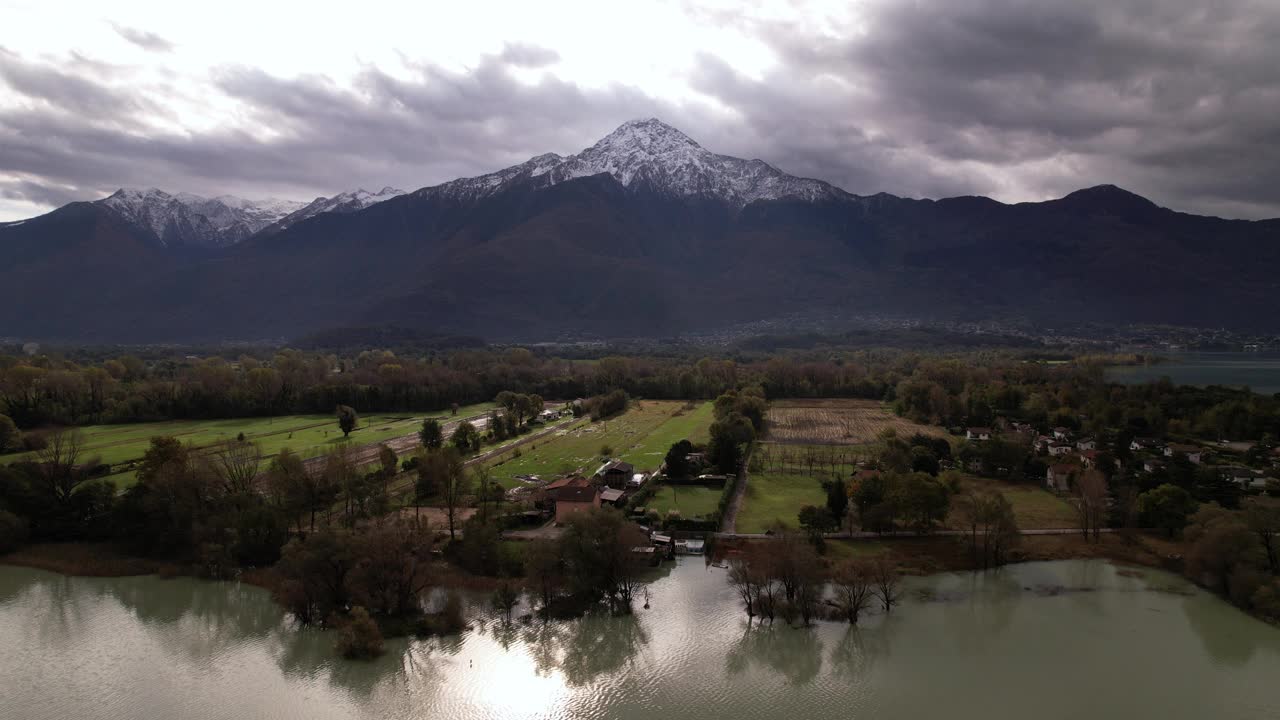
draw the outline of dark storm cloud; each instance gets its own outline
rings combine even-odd
[[[129,42],[145,50],[153,52],[168,52],[175,48],[173,44],[160,35],[150,32],[124,26],[113,24],[115,32]]]
[[[828,172],[827,177],[855,192],[889,191],[924,195],[997,192],[1011,180],[1028,192],[1057,195],[1085,185],[1114,181],[1176,208],[1237,215],[1280,215],[1280,42],[1280,5],[1254,2],[1180,3],[1085,0],[1054,4],[1007,0],[951,0],[933,3],[875,3],[865,19],[865,36],[842,40],[806,33],[803,27],[762,25],[754,28],[779,56],[778,68],[757,81],[721,77],[728,69],[709,70],[699,87],[732,107],[751,107],[747,121],[804,170]],[[794,148],[790,115],[803,115],[805,143],[832,154]],[[869,140],[850,142],[858,128],[875,128]]]
[[[793,23],[749,20],[722,12],[711,20],[736,27],[770,47],[778,61],[760,76],[745,75],[706,47],[685,80],[709,102],[674,103],[622,85],[590,90],[546,73],[533,84],[516,77],[560,61],[554,49],[512,43],[463,72],[418,63],[405,76],[370,67],[345,86],[318,75],[282,79],[252,68],[223,67],[212,77],[214,87],[268,133],[222,130],[189,135],[156,131],[152,119],[173,112],[153,98],[193,92],[179,86],[142,89],[111,81],[118,71],[95,70],[87,57],[56,67],[0,51],[0,81],[29,101],[0,107],[0,174],[21,178],[0,192],[29,199],[89,195],[121,185],[150,185],[208,193],[260,194],[271,191],[306,197],[361,185],[415,187],[494,170],[544,152],[575,152],[629,118],[658,115],[714,151],[763,159],[789,172],[825,179],[858,194],[886,192],[929,197],[986,193],[1021,199],[1061,195],[1083,186],[1114,182],[1177,209],[1247,217],[1280,216],[1280,24],[1280,6],[1270,2],[1169,3],[1146,0],[1039,2],[1015,0],[870,3],[856,30],[831,32]]]

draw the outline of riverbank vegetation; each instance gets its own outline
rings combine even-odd
[[[777,545],[800,543],[818,556],[812,582],[835,582],[850,617],[870,559],[830,532],[883,533],[885,546],[930,548],[913,567],[988,567],[1056,552],[1120,554],[1117,543],[1149,548],[1130,555],[1163,565],[1182,555],[1186,573],[1260,615],[1276,613],[1274,530],[1264,486],[1239,484],[1226,470],[1260,476],[1276,472],[1280,400],[1230,389],[1107,385],[1100,363],[1086,358],[1051,365],[1004,351],[948,356],[888,351],[839,351],[739,357],[559,357],[517,348],[463,350],[410,358],[379,351],[344,357],[285,350],[259,357],[138,359],[126,355],[85,364],[50,356],[0,358],[0,447],[9,463],[0,467],[0,551],[17,549],[16,562],[40,563],[43,551],[21,550],[26,542],[115,543],[150,563],[167,563],[210,578],[254,572],[296,616],[310,623],[349,626],[358,607],[387,634],[446,632],[459,626],[446,591],[464,573],[531,594],[536,613],[556,618],[594,608],[625,613],[644,586],[635,548],[649,542],[621,512],[605,509],[575,515],[545,540],[514,546],[502,534],[538,501],[507,497],[517,475],[587,471],[606,454],[657,470],[678,445],[730,480],[716,490],[654,486],[651,509],[706,515],[714,496],[716,520],[725,512],[745,466],[746,494],[736,518],[739,533],[785,526]],[[770,607],[805,622],[819,616],[799,579],[775,579],[783,601]],[[1039,441],[1058,432],[1094,446],[1068,448],[1075,464],[1053,493],[1045,486],[1062,460]],[[539,427],[543,398],[565,399],[576,418],[523,443]],[[1021,534],[1070,524],[1081,531],[1070,546]],[[130,483],[114,482],[107,454],[130,465]],[[391,432],[411,439],[400,451],[377,445]],[[301,456],[319,431],[326,451],[311,459]],[[770,606],[769,589],[759,581],[751,602]],[[352,646],[373,647],[366,632],[352,628]],[[893,567],[913,568],[908,552],[894,553]],[[1166,458],[1148,449],[1148,440],[1176,449]],[[490,415],[468,423],[467,407]],[[61,426],[92,424],[81,433]]]

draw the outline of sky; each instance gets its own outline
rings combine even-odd
[[[764,160],[789,173],[823,179],[854,193],[930,197],[981,194],[1007,202],[1045,200],[1093,185],[1116,184],[1176,210],[1241,218],[1280,218],[1280,0],[1052,0],[927,0],[748,3],[675,1],[381,2],[87,2],[0,0],[0,221],[34,216],[70,201],[101,198],[120,187],[305,200],[359,187],[412,189],[493,171],[546,152],[577,153],[629,119],[658,116],[714,152]]]

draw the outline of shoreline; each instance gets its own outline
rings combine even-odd
[[[189,565],[135,556],[110,543],[68,542],[32,544],[0,556],[0,564],[44,570],[71,577],[124,577],[150,575],[203,579]],[[1025,536],[1020,546],[1012,552],[1009,564],[1084,559],[1105,559],[1121,564],[1159,569],[1182,574],[1180,548],[1176,542],[1141,534],[1130,541],[1113,532],[1095,542],[1087,541],[1080,535]],[[872,553],[887,552],[904,576],[924,576],[940,573],[983,570],[972,566],[963,538],[952,536],[922,536],[878,539],[828,540],[825,560],[835,562]],[[490,591],[501,582],[500,578],[474,575],[446,564],[438,573],[444,585],[468,590]],[[244,569],[233,579],[273,591],[278,580],[273,567]],[[744,548],[769,540],[740,539],[719,541],[712,555],[718,561],[740,553]]]
[[[33,543],[0,556],[0,565],[35,569],[56,573],[67,577],[112,578],[154,575],[163,579],[185,577],[218,581],[218,578],[201,578],[190,565],[135,556],[122,551],[119,546],[109,543],[77,542],[55,543]],[[245,568],[233,580],[259,587],[271,592],[276,588],[276,576],[273,568]]]

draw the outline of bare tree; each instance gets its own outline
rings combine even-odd
[[[1245,522],[1247,526],[1258,538],[1265,553],[1269,569],[1272,574],[1280,573],[1280,562],[1278,562],[1278,545],[1277,538],[1280,533],[1280,507],[1255,504],[1250,504],[1245,513]]]
[[[57,429],[46,435],[46,446],[36,451],[36,458],[42,478],[51,497],[60,505],[68,504],[76,488],[90,477],[84,470],[84,465],[96,465],[96,459],[82,465],[80,458],[83,438],[79,430]]]
[[[873,592],[880,601],[886,613],[890,612],[893,606],[899,602],[901,593],[900,586],[900,576],[894,563],[889,559],[888,555],[882,553],[876,557],[871,566],[872,570]]]
[[[986,569],[1004,564],[1009,551],[1021,538],[1011,504],[1003,494],[997,492],[969,490],[958,496],[955,501],[956,515],[961,518],[967,527],[971,553],[975,567]]]
[[[838,565],[832,575],[832,586],[839,608],[851,625],[857,625],[861,612],[870,607],[873,597],[873,585],[874,569],[865,561],[851,560]]]
[[[437,478],[442,498],[445,502],[451,541],[456,539],[457,514],[470,490],[470,479],[461,455],[456,448],[445,448],[429,456],[439,463],[437,467],[438,473]]]
[[[238,440],[231,440],[215,446],[207,455],[207,461],[212,472],[222,485],[225,493],[230,496],[242,496],[250,494],[254,489],[254,484],[260,468],[260,449],[257,444]]]
[[[798,565],[794,599],[792,605],[795,611],[799,614],[802,624],[806,626],[810,625],[815,617],[822,598],[825,578],[824,568],[816,553],[810,553],[803,557]]]
[[[762,571],[761,562],[756,557],[736,558],[730,561],[728,578],[730,583],[738,594],[750,621],[758,613],[764,615],[761,596],[765,584],[771,583],[766,573]]]
[[[472,479],[477,492],[480,516],[487,521],[489,515],[489,506],[492,499],[494,484],[491,471],[488,466],[483,463],[479,463],[472,469]]]
[[[1087,540],[1092,533],[1092,540],[1097,541],[1100,536],[1100,530],[1106,518],[1107,488],[1106,476],[1096,468],[1084,472],[1076,479],[1074,504],[1081,531]]]

